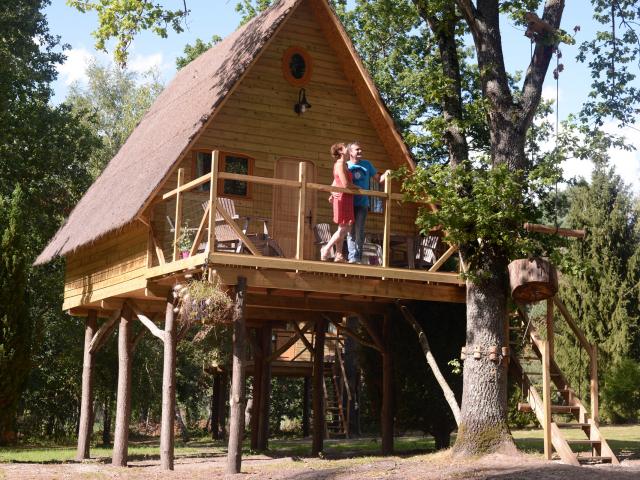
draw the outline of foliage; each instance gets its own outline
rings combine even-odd
[[[181,321],[185,322],[189,324],[196,322],[203,324],[220,323],[229,323],[231,320],[231,315],[233,307],[233,302],[227,293],[221,286],[217,280],[211,281],[205,278],[201,279],[192,279],[183,287],[179,291],[180,304],[179,305]]]
[[[268,8],[273,2],[273,0],[240,0],[236,5],[236,11],[241,14],[241,21],[240,25],[243,25],[260,13]]]
[[[176,245],[181,251],[185,252],[189,252],[193,244],[195,237],[195,232],[191,231],[187,222],[182,226],[180,235],[176,241]]]
[[[72,111],[82,119],[81,124],[101,140],[101,148],[95,150],[89,158],[91,177],[97,177],[109,161],[113,158],[162,90],[163,86],[158,79],[158,72],[152,70],[144,74],[139,74],[112,66],[103,66],[93,62],[87,69],[88,85],[84,87],[77,83],[72,85],[65,101]]]
[[[187,44],[184,48],[184,56],[180,56],[176,58],[176,68],[179,70],[183,68],[213,46],[221,41],[221,37],[217,35],[213,35],[210,42],[204,42],[199,38],[196,39],[193,45]]]
[[[17,185],[10,198],[0,197],[0,271],[0,445],[15,441],[15,419],[18,401],[26,382],[30,366],[32,323],[28,310],[26,264],[27,258],[22,245],[26,242],[24,227],[24,205],[25,197],[21,187]]]
[[[564,255],[570,274],[563,276],[560,286],[562,296],[570,311],[589,340],[598,346],[601,383],[607,384],[609,372],[625,358],[640,359],[640,246],[639,211],[634,205],[630,190],[606,163],[597,160],[590,184],[583,182],[567,190],[570,206],[566,221],[571,228],[587,228],[587,238],[578,242],[571,242]],[[588,383],[588,362],[585,352],[579,353],[573,336],[567,338],[559,337],[558,360],[566,370],[574,386],[582,385],[586,391]],[[583,362],[575,361],[581,357]]]
[[[626,357],[616,364],[610,371],[607,377],[607,383],[602,393],[604,401],[603,406],[606,414],[612,421],[617,423],[623,421],[636,423],[640,414],[640,391],[637,386],[640,385],[640,363]]]
[[[533,174],[525,178],[521,172],[513,172],[505,165],[490,166],[479,160],[474,166],[469,162],[464,162],[456,168],[438,164],[420,167],[410,174],[405,171],[399,174],[404,176],[403,188],[408,198],[419,201],[427,199],[439,207],[434,210],[422,206],[416,222],[424,234],[443,226],[446,241],[458,245],[469,245],[466,261],[472,279],[485,260],[504,254],[511,259],[545,253],[549,247],[549,237],[527,235],[523,228],[523,223],[536,219],[539,215],[535,202],[534,191],[548,190],[549,186]]]
[[[296,433],[301,429],[302,409],[304,382],[304,378],[291,378],[278,376],[271,379],[270,404],[270,414],[269,419],[270,431],[274,433],[282,433],[287,434]]]
[[[146,0],[124,0],[120,1],[106,0],[67,0],[68,5],[74,7],[83,13],[93,11],[97,12],[99,27],[92,33],[96,40],[95,48],[106,52],[106,42],[112,38],[117,40],[114,55],[115,62],[120,66],[125,66],[128,58],[128,49],[135,36],[143,30],[149,30],[163,38],[167,38],[167,31],[170,26],[177,33],[183,32],[181,22],[188,14],[188,10],[174,10],[164,9],[161,4]]]

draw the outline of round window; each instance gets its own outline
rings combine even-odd
[[[295,86],[304,86],[309,82],[312,71],[312,60],[308,53],[300,47],[291,47],[283,53],[282,63],[283,73],[286,80],[291,84]]]

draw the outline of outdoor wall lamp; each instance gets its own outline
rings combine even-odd
[[[294,110],[299,116],[305,113],[307,109],[310,109],[311,107],[306,98],[306,93],[304,88],[301,88],[299,92],[298,102],[294,106]]]

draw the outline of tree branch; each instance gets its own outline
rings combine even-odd
[[[548,45],[538,42],[526,74],[522,90],[522,95],[521,118],[519,128],[522,130],[526,130],[532,121],[541,98],[542,87],[554,50],[557,45]],[[558,29],[560,25],[565,4],[565,0],[547,0],[545,4],[542,20],[546,22],[554,28]]]

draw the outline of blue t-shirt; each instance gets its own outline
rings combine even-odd
[[[352,174],[354,184],[360,188],[368,190],[370,189],[370,179],[376,175],[377,171],[373,165],[367,160],[361,159],[358,163],[354,163],[348,160],[347,165],[349,170]],[[362,195],[354,195],[354,206],[360,206],[369,207],[369,197]]]

